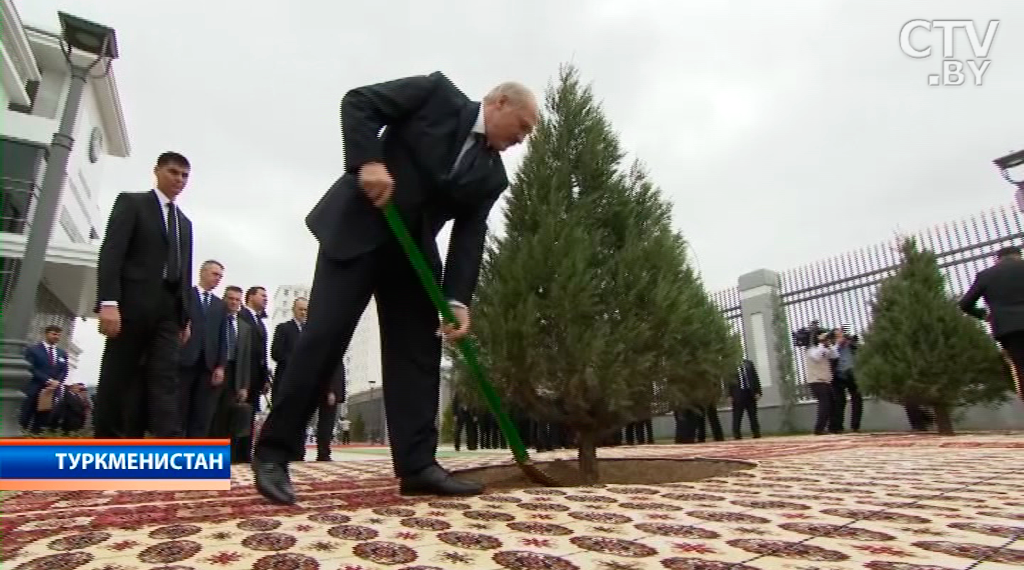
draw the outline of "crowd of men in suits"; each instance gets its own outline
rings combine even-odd
[[[149,191],[120,193],[114,203],[100,250],[97,269],[99,330],[106,338],[92,419],[95,438],[141,438],[148,434],[157,438],[231,438],[234,462],[250,460],[252,428],[262,395],[269,390],[272,376],[268,362],[266,318],[267,292],[262,286],[241,287],[229,284],[221,298],[214,293],[224,276],[225,266],[215,259],[202,262],[193,285],[193,233],[191,221],[176,205],[176,199],[187,184],[191,167],[186,157],[173,151],[160,154],[154,168],[155,186]]]

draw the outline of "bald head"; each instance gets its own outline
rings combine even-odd
[[[486,136],[490,147],[500,151],[521,143],[534,129],[539,119],[539,110],[537,100],[533,92],[520,83],[514,82],[504,82],[495,87],[485,96],[483,101]]]

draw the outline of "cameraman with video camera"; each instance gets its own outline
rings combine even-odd
[[[859,346],[859,336],[849,334],[848,326],[834,329],[831,336],[834,341],[837,357],[832,360],[834,367],[832,384],[834,395],[834,407],[829,430],[837,435],[844,432],[845,409],[848,399],[851,407],[850,428],[853,432],[859,432],[863,411],[863,399],[859,391],[854,374],[856,352]]]
[[[839,354],[834,344],[833,332],[820,332],[813,340],[814,344],[806,349],[805,358],[806,380],[812,394],[817,401],[817,410],[814,435],[823,435],[827,433],[835,406],[835,396],[832,385],[833,374],[831,360],[839,358]]]

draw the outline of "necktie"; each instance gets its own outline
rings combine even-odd
[[[51,365],[55,365],[56,363],[55,348],[52,346],[47,345],[47,350]]]
[[[740,387],[742,389],[748,388],[747,384],[747,380],[745,372],[745,366],[741,365],[739,369]]]
[[[204,291],[203,294],[203,306],[204,310],[209,308],[210,301],[210,292],[208,291]]]
[[[226,330],[227,340],[226,344],[227,348],[227,355],[229,359],[234,357],[234,348],[237,341],[237,330],[235,318],[236,318],[234,314],[228,316],[227,332]]]
[[[463,150],[456,160],[451,173],[452,177],[469,172],[475,164],[484,141],[484,134],[473,132],[467,139]]]
[[[167,273],[166,278],[169,283],[180,283],[181,271],[180,244],[176,212],[174,203],[167,203],[167,230],[168,240]]]

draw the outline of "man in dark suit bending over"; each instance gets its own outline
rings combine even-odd
[[[291,504],[296,500],[289,478],[287,462],[299,453],[309,421],[340,354],[346,351],[359,318],[372,294],[376,299],[381,330],[385,406],[394,465],[403,494],[469,495],[483,491],[478,484],[456,479],[436,463],[441,336],[454,341],[469,332],[469,306],[477,281],[490,210],[508,182],[499,152],[523,141],[538,122],[538,105],[531,91],[516,83],[503,83],[491,91],[481,103],[470,100],[441,72],[356,88],[347,93],[340,104],[346,170],[305,219],[320,245],[310,299],[310,314],[281,384],[281,391],[260,433],[254,464],[257,489],[272,502]],[[439,328],[439,316],[378,209],[393,201],[438,276],[442,262],[434,239],[445,222],[454,220],[442,286],[461,326]]]
[[[1018,396],[1024,400],[1024,388],[1021,376],[1024,372],[1024,263],[1022,259],[1020,247],[1008,246],[997,251],[998,260],[996,264],[979,272],[972,285],[962,298],[960,306],[963,311],[980,319],[987,319],[991,327],[992,334],[1005,351],[1011,364],[1011,373]],[[989,310],[978,308],[977,301],[984,299]]]
[[[182,436],[178,382],[179,349],[191,333],[186,309],[186,296],[191,289],[193,244],[191,221],[176,207],[175,200],[188,182],[190,164],[184,156],[172,151],[159,155],[155,169],[156,188],[145,192],[121,193],[115,200],[100,250],[97,269],[99,329],[107,338],[102,360],[95,404],[94,433],[96,438],[142,438],[147,431],[155,438],[177,438]]]

